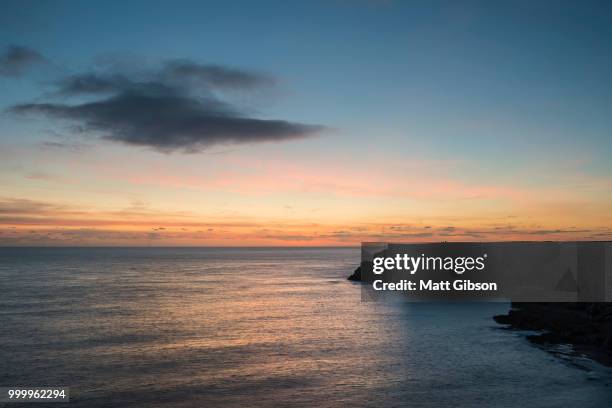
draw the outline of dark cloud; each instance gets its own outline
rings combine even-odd
[[[58,94],[67,95],[106,93],[112,93],[130,87],[135,87],[133,83],[124,76],[119,74],[107,75],[101,75],[93,73],[84,73],[70,76],[57,81],[58,90]]]
[[[182,151],[187,152],[197,152],[213,145],[250,143],[289,140],[311,136],[323,130],[322,126],[297,123],[282,120],[262,119],[251,117],[224,100],[222,96],[226,90],[249,90],[255,87],[273,85],[273,79],[262,74],[213,65],[204,65],[185,60],[173,60],[164,64],[157,70],[141,73],[110,72],[77,74],[56,81],[57,94],[66,97],[79,97],[80,102],[71,104],[63,102],[32,103],[13,106],[10,111],[17,113],[40,114],[73,122],[83,132],[89,133],[93,132],[105,139],[132,145],[151,147],[162,152]],[[96,98],[86,102],[82,102],[83,95]]]
[[[45,61],[45,58],[39,53],[29,48],[21,46],[12,45],[6,48],[6,49],[0,56],[0,76],[17,77],[21,75],[31,66]]]
[[[184,91],[196,89],[202,91],[222,90],[250,90],[255,88],[273,86],[276,81],[266,74],[217,65],[205,64],[200,64],[184,59],[167,61],[158,70],[133,73],[111,72],[92,72],[76,74],[63,78],[56,82],[59,94],[65,95],[91,94],[121,92],[128,90],[135,91],[156,89],[160,91],[170,91],[180,89]]]
[[[239,89],[245,89],[273,85],[276,81],[271,77],[261,73],[241,70],[229,67],[225,67],[217,65],[208,65],[198,64],[188,60],[174,60],[166,63],[162,72],[166,79],[183,81],[188,79],[209,86],[218,88]]]

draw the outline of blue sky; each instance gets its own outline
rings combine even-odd
[[[470,138],[480,145],[492,136],[469,135],[460,123],[470,119],[518,123],[528,131],[553,131],[557,137],[573,140],[580,132],[581,145],[600,148],[610,130],[607,107],[612,101],[612,81],[607,80],[612,67],[610,6],[602,2],[444,2],[327,1],[319,2],[258,2],[256,7],[239,2],[121,2],[11,2],[4,2],[2,41],[8,44],[26,44],[51,57],[62,66],[78,67],[88,64],[98,56],[112,53],[141,55],[152,58],[184,57],[263,70],[279,76],[292,96],[265,111],[365,132],[383,127],[397,132],[436,123],[429,132],[434,139],[437,133],[463,133],[444,141],[455,149],[471,149]],[[440,116],[447,123],[440,127]]]
[[[0,47],[18,44],[37,50],[51,62],[26,77],[1,80],[4,91],[0,98],[1,107],[41,100],[55,78],[93,69],[106,56],[121,56],[135,65],[176,58],[270,73],[280,85],[271,92],[237,97],[254,116],[327,126],[329,131],[309,142],[282,143],[270,149],[285,157],[314,162],[327,155],[357,162],[365,155],[436,161],[462,161],[452,175],[468,183],[512,183],[527,187],[556,185],[561,188],[574,172],[601,180],[612,176],[612,117],[612,7],[609,2],[524,1],[280,1],[242,2],[164,1],[96,2],[73,1],[39,2],[1,0]],[[58,121],[41,118],[30,122],[4,113],[0,130],[3,143],[17,145],[46,139]]]

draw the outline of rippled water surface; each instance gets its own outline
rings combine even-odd
[[[359,249],[67,249],[5,249],[0,249],[0,386],[69,385],[72,407],[135,406],[211,407],[222,406],[304,406],[517,407],[612,407],[612,383],[609,371],[585,359],[558,357],[527,342],[523,334],[501,330],[490,317],[505,312],[508,306],[502,303],[452,304],[408,303],[393,299],[377,302],[361,302],[360,286],[345,279],[359,261]]]

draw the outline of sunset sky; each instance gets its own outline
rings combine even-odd
[[[0,1],[0,245],[356,245],[363,241],[464,241],[612,239],[612,12],[610,2],[362,1],[258,2],[247,8],[240,2],[162,2]]]

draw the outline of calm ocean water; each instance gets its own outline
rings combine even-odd
[[[507,303],[451,304],[408,303],[401,301],[361,302],[360,286],[345,279],[359,262],[358,249],[104,249],[0,249],[0,386],[70,386],[72,407],[147,406],[182,407],[306,406],[515,407],[612,407],[612,382],[610,372],[589,360],[551,353],[528,343],[523,334],[499,329],[490,316],[507,311]]]

